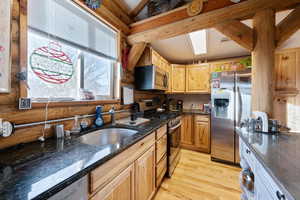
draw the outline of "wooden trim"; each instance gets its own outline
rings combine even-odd
[[[84,0],[71,0],[75,3],[88,12],[93,15],[104,23],[106,24],[115,30],[120,30],[125,34],[129,34],[130,32],[130,30],[128,26],[103,5],[98,8],[95,10],[90,9],[84,2]]]
[[[291,0],[287,1],[277,0],[263,0],[265,1],[257,0],[247,0],[247,1],[230,6],[202,14],[197,16],[191,17],[158,27],[145,31],[129,35],[128,40],[130,44],[141,42],[145,42],[149,43],[153,41],[171,38],[180,35],[185,34],[202,29],[209,28],[213,27],[218,24],[223,23],[229,20],[239,19],[253,16],[257,11],[262,10],[268,8],[273,9],[277,9],[289,6],[297,5],[299,2],[299,0]]]
[[[100,100],[86,101],[82,100],[84,101],[76,101],[58,102],[52,102],[48,103],[42,102],[33,102],[32,104],[32,108],[45,108],[47,104],[49,108],[53,107],[57,107],[74,106],[91,105],[95,105],[112,104],[117,104],[121,102],[121,100]]]
[[[129,6],[128,8],[127,4],[123,1],[125,0],[111,0],[117,4],[128,16],[130,12]]]
[[[115,1],[109,0],[103,0],[102,5],[103,6],[104,6],[109,10],[117,17],[126,24],[129,24],[133,22],[133,21],[126,12],[122,11],[124,10],[120,8],[119,5],[114,2]]]
[[[135,17],[140,13],[150,0],[140,0],[140,1],[136,7],[130,12],[130,16],[133,17]]]
[[[299,6],[293,10],[290,14],[277,25],[276,36],[277,43],[277,47],[279,47],[287,40],[296,32],[300,29],[300,6]]]
[[[27,10],[27,0],[20,0],[20,24],[19,23],[20,29],[19,27],[20,31],[20,55],[20,72],[26,70],[27,70],[27,62],[28,64],[27,55],[27,51],[28,47],[27,40]],[[23,96],[24,98],[28,96],[27,93],[27,87],[26,82],[22,81],[19,82],[20,91],[20,95],[21,99]]]
[[[147,45],[146,43],[142,42],[140,43],[134,44],[130,50],[128,60],[128,70],[132,71],[138,62],[144,51]]]
[[[254,36],[252,28],[251,28],[248,26],[237,20],[231,20],[215,26],[215,27],[218,31],[222,33],[237,43],[241,46],[245,48],[250,51],[254,50],[253,49],[253,36]]]

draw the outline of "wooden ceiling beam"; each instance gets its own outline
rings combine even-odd
[[[132,23],[133,21],[126,12],[125,12],[119,7],[120,6],[113,1],[111,0],[103,0],[102,3],[102,5],[106,7],[108,9],[117,17],[125,23],[128,24]]]
[[[269,8],[274,10],[281,9],[285,7],[294,6],[300,3],[300,0],[291,0],[287,1],[277,0],[263,0],[265,1],[257,0],[247,0],[247,1],[223,8],[219,9],[182,20],[177,21],[172,23],[145,31],[134,34],[128,35],[128,42],[132,44],[140,42],[144,42],[148,43],[156,40],[160,40],[175,37],[179,35],[185,34],[202,29],[214,27],[218,24],[223,23],[229,20],[233,20],[235,19],[239,20],[246,17],[253,16],[257,11]]]
[[[71,0],[77,4],[85,10],[92,14],[109,25],[111,25],[111,27],[116,29],[122,32],[126,35],[127,35],[130,33],[130,29],[128,25],[126,24],[120,19],[116,16],[107,8],[103,5],[96,9],[95,10],[90,8],[85,4],[85,0]]]
[[[150,0],[140,0],[140,1],[136,7],[130,12],[130,16],[132,17],[136,17],[143,9],[147,4],[149,1]]]
[[[276,36],[277,45],[278,47],[280,46],[287,40],[296,32],[300,29],[300,6],[299,6],[293,10],[290,14],[277,25]]]
[[[120,7],[123,11],[124,12],[129,16],[130,12],[130,10],[126,3],[125,4],[124,0],[111,0]]]
[[[132,46],[129,53],[128,60],[128,70],[131,71],[132,71],[138,62],[144,51],[147,45],[146,43],[142,42],[141,43],[137,43]]]
[[[253,29],[248,26],[237,20],[230,20],[230,21],[219,24],[215,26],[216,29],[223,34],[229,38],[236,42],[241,46],[245,48],[250,51],[254,50],[253,49],[253,38],[254,34],[253,33]]]
[[[131,29],[131,34],[140,32],[144,31],[164,25],[172,23],[181,20],[191,17],[188,15],[187,8],[187,4],[176,9],[157,15],[137,22],[130,25]],[[208,0],[210,1],[203,3],[203,8],[201,13],[204,13],[212,11],[218,9],[233,5],[236,4],[228,0]],[[241,0],[241,2],[242,2],[246,0]]]

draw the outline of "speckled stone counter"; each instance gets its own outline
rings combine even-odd
[[[300,134],[294,133],[283,133],[279,135],[270,135],[259,133],[255,133],[249,132],[244,129],[237,130],[240,137],[253,152],[255,153],[256,157],[273,179],[286,195],[287,200],[300,199]]]
[[[169,119],[164,120],[154,119],[147,123],[134,128],[138,133],[125,139],[120,140],[117,145],[107,145],[95,144],[95,140],[99,139],[94,133],[86,133],[81,135],[91,134],[95,139],[91,138],[87,141],[83,139],[80,135],[74,136],[70,139],[61,140],[49,139],[43,143],[37,142],[21,145],[0,151],[0,200],[17,200],[40,199],[48,198],[84,176],[94,169],[123,151],[155,130],[168,122]]]

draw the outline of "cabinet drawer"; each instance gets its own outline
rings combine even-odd
[[[164,177],[167,170],[167,156],[165,155],[158,163],[156,167],[156,186],[159,186],[161,183]]]
[[[285,199],[287,200],[287,198],[276,183],[275,182],[269,174],[265,169],[261,163],[257,160],[256,161],[256,167],[255,176],[259,177],[262,183],[266,188],[267,192],[268,190],[270,194],[271,197],[272,195],[272,199],[280,199],[280,197],[280,196],[284,196],[284,198],[282,197],[281,199]]]
[[[156,134],[156,138],[157,140],[164,136],[167,132],[167,125],[165,125],[163,126],[157,130]]]
[[[113,158],[94,170],[90,173],[90,193],[93,193],[101,189],[111,181],[119,174],[131,164],[141,155],[154,144],[155,144],[155,133],[152,133],[123,152]]]
[[[241,158],[246,160],[248,165],[251,167],[252,171],[255,171],[256,165],[256,159],[254,154],[242,140],[240,140],[240,150]]]
[[[156,143],[156,162],[157,164],[166,153],[167,149],[167,135],[164,135],[163,137],[159,139]]]
[[[209,122],[209,117],[208,116],[200,115],[195,115],[195,121],[205,122]]]

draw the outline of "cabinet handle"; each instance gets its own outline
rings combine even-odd
[[[278,199],[279,200],[285,200],[285,195],[284,195],[280,193],[282,192],[278,191],[277,190],[276,195]]]
[[[142,146],[146,143],[143,142],[139,145]]]
[[[284,60],[288,60],[290,58],[287,56],[283,56],[282,59]]]
[[[251,153],[251,151],[247,149],[246,148],[246,153],[249,154]]]

